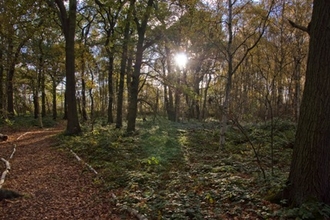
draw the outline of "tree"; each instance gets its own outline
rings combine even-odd
[[[108,105],[108,123],[114,123],[113,114],[114,92],[113,83],[115,55],[115,41],[117,40],[115,36],[115,30],[118,25],[118,18],[121,13],[122,9],[126,2],[126,0],[120,1],[108,2],[106,5],[97,0],[95,1],[99,8],[99,12],[101,19],[102,24],[102,28],[104,33],[105,42],[104,40],[104,47],[107,54],[108,62],[108,90],[109,94]]]
[[[33,16],[38,8],[39,7],[32,7],[34,3],[33,1],[23,1],[14,3],[10,1],[2,1],[0,5],[3,11],[0,19],[2,24],[1,25],[0,33],[2,42],[1,43],[2,51],[1,60],[2,66],[5,67],[0,73],[4,75],[4,72],[6,72],[6,80],[7,112],[9,117],[14,117],[14,83],[16,66],[19,62],[19,59],[21,55],[21,50],[25,45],[29,39],[31,39],[36,30],[41,26],[40,19],[36,19]],[[5,104],[2,98],[2,104]],[[42,13],[39,14],[42,16]],[[25,24],[29,23],[29,25]]]
[[[67,11],[63,1],[61,0],[55,0],[55,5],[53,1],[49,0],[47,2],[51,7],[55,9],[58,14],[61,24],[62,29],[65,39],[65,47],[66,59],[65,63],[66,69],[66,90],[67,112],[67,123],[66,134],[72,135],[81,133],[81,128],[79,123],[77,110],[76,99],[75,76],[75,40],[76,20],[77,0],[69,0],[68,11]]]
[[[130,4],[125,22],[124,23],[123,38],[122,51],[120,65],[120,72],[118,89],[117,106],[116,124],[116,128],[122,128],[123,112],[124,90],[124,86],[125,74],[127,69],[128,55],[128,50],[130,38],[130,29],[132,16],[133,4]]]
[[[286,191],[290,204],[298,206],[305,202],[316,201],[330,204],[330,168],[330,122],[328,119],[330,112],[330,32],[328,28],[330,21],[330,2],[326,0],[319,0],[314,2],[312,17],[308,30],[310,37],[305,86],[301,104],[300,115],[297,128],[296,139],[293,151],[293,157],[289,177],[289,182]]]
[[[225,92],[223,104],[222,109],[222,118],[220,126],[220,136],[219,143],[220,147],[224,147],[225,141],[225,134],[227,130],[227,125],[229,118],[229,108],[231,100],[231,95],[233,75],[235,74],[251,50],[258,44],[264,33],[266,29],[268,18],[274,4],[273,0],[271,1],[269,10],[267,12],[263,11],[260,13],[261,19],[258,23],[256,27],[252,27],[252,31],[250,30],[247,31],[239,26],[241,25],[235,17],[239,14],[241,14],[243,9],[247,10],[256,8],[256,12],[258,12],[257,7],[253,7],[254,5],[249,1],[237,1],[227,0],[227,16],[224,27],[226,28],[227,34],[227,42],[221,45],[223,50],[227,65],[226,81],[225,86]],[[253,20],[255,19],[251,19],[252,25],[254,24]],[[240,21],[244,24],[247,23],[244,21]],[[237,32],[241,32],[241,37]],[[242,25],[243,27],[246,25]]]
[[[135,129],[136,120],[137,114],[138,94],[139,90],[139,83],[140,79],[142,62],[143,58],[143,53],[146,48],[145,41],[145,36],[147,29],[149,19],[152,11],[154,0],[148,0],[146,9],[142,16],[140,21],[138,17],[136,8],[133,9],[134,20],[137,27],[137,32],[138,38],[136,47],[134,71],[133,71],[131,84],[130,91],[130,97],[128,111],[128,119],[127,132],[132,133]],[[135,0],[131,0],[130,4],[136,4]]]

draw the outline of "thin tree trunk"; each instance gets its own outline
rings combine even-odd
[[[173,78],[175,78],[171,75],[173,75],[171,65],[171,53],[170,48],[166,45],[165,46],[166,55],[167,71],[167,76],[165,75],[166,73],[165,69],[164,72],[164,78],[166,78],[166,83],[168,86],[168,98],[166,95],[165,98],[167,115],[169,120],[172,121],[176,121],[176,113],[174,105],[173,90],[173,85],[174,83]],[[167,45],[167,41],[165,41],[165,45],[166,43]]]
[[[33,91],[33,96],[34,112],[34,119],[37,119],[40,111],[39,110],[39,100],[37,88],[36,87],[34,93]]]
[[[41,114],[42,117],[45,117],[47,113],[46,106],[46,93],[45,88],[46,90],[45,85],[45,77],[44,72],[42,69],[41,84],[41,98],[42,102],[40,103],[42,103]]]
[[[81,52],[81,58],[80,56],[81,62],[81,102],[80,111],[82,118],[83,121],[87,121],[88,120],[87,113],[86,107],[87,109],[86,100],[86,90],[85,73],[85,62],[84,51]],[[79,102],[78,103],[79,105]]]
[[[4,90],[3,88],[4,84],[3,80],[4,76],[4,67],[3,52],[4,51],[0,50],[0,113],[1,111],[0,116],[3,116],[4,100]],[[0,27],[1,29],[1,25],[0,23]]]
[[[81,81],[82,85],[81,96],[81,109],[82,119],[85,121],[89,120],[88,119],[87,112],[86,107],[87,109],[86,94],[86,83],[84,77],[85,77],[84,75],[84,71],[86,70],[82,70],[82,77]]]
[[[90,105],[90,118],[92,123],[94,122],[95,118],[95,107],[93,93],[92,91],[94,90],[91,88],[89,89]],[[91,72],[89,72],[91,77],[91,80],[94,81],[94,75],[92,70],[88,70]]]
[[[55,77],[52,77],[52,111],[53,119],[56,120],[57,118],[57,98],[56,91],[57,93],[56,89],[57,85],[56,82]]]
[[[203,107],[202,110],[202,119],[205,119],[207,116],[207,98],[209,86],[212,79],[211,75],[209,75],[209,79],[208,79],[204,93]]]
[[[108,123],[110,124],[114,122],[113,117],[113,100],[114,96],[113,85],[113,69],[114,59],[114,55],[112,52],[108,51],[109,64],[108,65],[108,90],[109,94],[108,105]]]
[[[175,92],[175,101],[174,99],[175,107],[174,106],[175,114],[175,122],[179,122],[180,120],[180,105],[181,99],[180,101],[181,96],[180,91],[180,85],[181,83],[179,74],[177,74],[176,79],[177,77]]]
[[[233,63],[232,44],[233,36],[232,19],[233,21],[232,12],[233,2],[230,0],[228,2],[228,17],[227,21],[228,35],[228,41],[227,48],[226,48],[228,68],[226,77],[225,92],[225,96],[222,108],[222,117],[220,125],[220,133],[219,144],[220,148],[224,148],[225,142],[225,134],[227,130],[228,117],[229,111],[229,104],[231,96],[232,79],[233,71]]]
[[[118,90],[117,107],[116,124],[116,128],[120,128],[122,127],[123,115],[123,109],[124,87],[125,73],[127,69],[128,51],[128,42],[130,38],[129,32],[130,30],[130,20],[129,18],[126,24],[125,23],[124,36],[124,40],[122,50],[121,62],[120,67],[120,71],[119,86]],[[132,5],[130,5],[131,9]],[[131,10],[132,9],[128,10],[131,11]]]

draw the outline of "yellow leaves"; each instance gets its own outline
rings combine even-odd
[[[210,194],[208,193],[207,193],[204,199],[207,200],[208,203],[210,204],[214,204],[215,201],[214,200]]]
[[[96,85],[93,80],[88,79],[88,80],[85,81],[86,85],[86,89],[87,88],[91,89],[96,88]]]

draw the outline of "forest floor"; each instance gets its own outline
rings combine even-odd
[[[295,125],[291,121],[276,120],[272,123],[268,122],[243,124],[244,134],[236,126],[230,125],[227,135],[226,147],[219,150],[219,130],[217,121],[208,121],[204,122],[192,121],[179,123],[171,122],[163,118],[157,118],[137,121],[137,129],[134,135],[127,136],[124,130],[117,129],[103,121],[96,122],[92,125],[84,125],[84,135],[76,137],[63,137],[61,149],[71,150],[79,155],[98,172],[98,177],[93,180],[103,185],[104,191],[115,195],[114,200],[116,206],[127,210],[131,213],[139,213],[138,219],[161,220],[199,220],[206,219],[210,220],[251,219],[295,219],[298,212],[310,214],[309,207],[305,210],[298,209],[290,210],[288,214],[280,205],[272,203],[266,200],[280,190],[284,185],[287,179],[292,149],[288,147],[294,138],[295,130]]]
[[[267,201],[266,197],[275,193],[282,187],[287,178],[292,149],[286,147],[293,139],[295,131],[293,125],[284,121],[275,121],[271,132],[269,123],[244,125],[246,135],[233,127],[228,130],[226,149],[219,149],[217,122],[203,122],[175,123],[160,119],[137,122],[137,132],[132,136],[127,136],[124,131],[102,123],[83,126],[83,135],[74,137],[62,135],[65,125],[60,124],[54,128],[44,129],[10,130],[1,132],[9,135],[9,140],[0,144],[0,157],[10,161],[11,169],[2,188],[16,191],[24,196],[16,199],[0,201],[0,219],[81,219],[85,220],[94,219],[114,220],[119,219],[159,220],[164,219],[200,220],[205,219],[290,219],[290,213],[284,213],[281,206]],[[310,214],[308,207],[307,211],[299,209],[289,211],[294,217],[299,212]],[[16,150],[12,159],[9,159],[15,146]],[[76,155],[83,159],[78,162]],[[276,134],[270,139],[272,133]]]
[[[0,157],[9,161],[11,166],[11,171],[6,177],[3,187],[5,189],[13,190],[23,195],[23,197],[12,200],[6,200],[0,201],[0,219],[12,220],[27,219],[31,220],[42,219],[129,219],[129,216],[125,214],[119,214],[110,200],[109,194],[102,193],[100,187],[92,181],[94,177],[92,172],[86,172],[86,168],[73,157],[74,156],[53,147],[59,142],[53,137],[62,132],[64,127],[61,125],[56,128],[48,129],[36,129],[16,132],[8,130],[5,134],[10,138],[5,142],[0,143]],[[14,151],[12,159],[9,158]]]

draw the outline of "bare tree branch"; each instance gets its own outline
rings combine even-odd
[[[309,31],[308,27],[307,27],[297,24],[289,19],[288,20],[288,21],[292,27],[296,28],[300,30],[308,33],[309,35]]]

